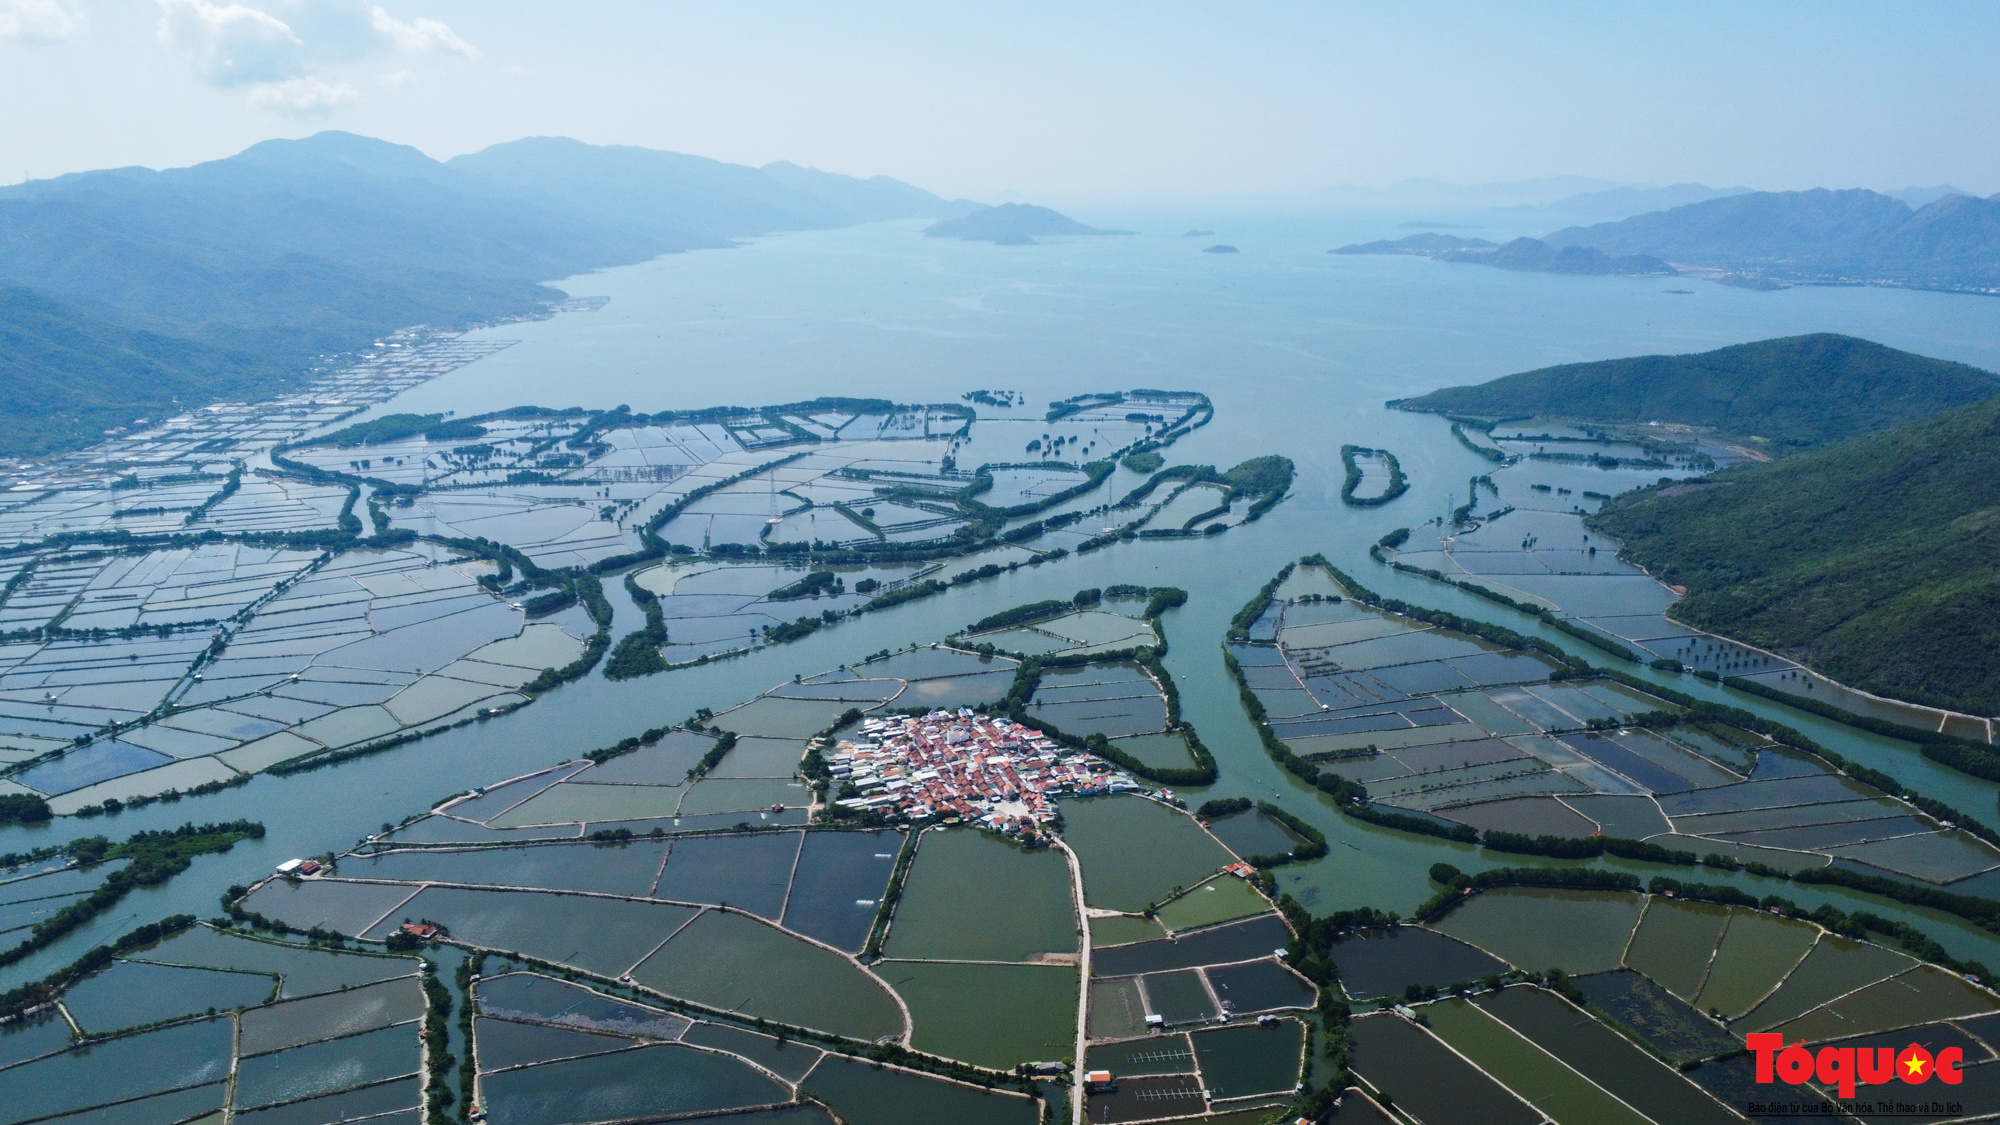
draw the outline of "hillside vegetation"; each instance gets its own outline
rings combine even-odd
[[[33,455],[86,445],[102,439],[102,430],[141,417],[166,418],[189,406],[276,389],[287,384],[286,372],[270,370],[257,356],[112,322],[35,291],[0,283],[0,451]]]
[[[1988,715],[2000,714],[2000,396],[1838,445],[1716,474],[1706,483],[1657,487],[1620,496],[1588,521],[1592,527],[1622,540],[1624,555],[1690,591],[1672,612],[1682,620],[1783,653],[1843,682],[1879,694]]]
[[[1550,367],[1504,377],[1476,386],[1448,388],[1390,404],[1404,410],[1490,418],[1555,418],[1605,423],[1635,424],[1655,421],[1693,425],[1782,454],[1845,441],[2000,393],[2000,376],[1967,365],[1919,356],[1857,338],[1825,333],[1748,343],[1692,355],[1656,355]]]

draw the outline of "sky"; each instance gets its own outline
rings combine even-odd
[[[0,0],[0,184],[113,165],[178,166],[226,156],[260,140],[338,128],[415,146],[440,159],[531,134],[667,149],[755,165],[782,159],[855,175],[888,174],[947,196],[1075,201],[1286,200],[1337,184],[1386,185],[1417,177],[1473,184],[1575,174],[1626,184],[1703,183],[1773,189],[1951,184],[1984,195],[2000,190],[2000,3],[1383,4],[1076,0],[677,3],[664,0]]]

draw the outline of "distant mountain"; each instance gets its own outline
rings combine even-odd
[[[1573,175],[1536,179],[1476,184],[1462,184],[1430,179],[1408,179],[1382,189],[1340,184],[1314,192],[1314,198],[1324,202],[1349,206],[1450,207],[1470,209],[1544,205],[1582,194],[1621,188],[1616,182]]]
[[[1914,186],[1882,193],[1898,200],[1913,208],[1919,209],[1946,196],[1955,195],[1974,196],[1976,193],[1948,185],[1938,185],[1930,187],[1920,187]]]
[[[1134,232],[1119,230],[1105,230],[1087,226],[1047,208],[1017,203],[1006,203],[978,210],[933,224],[923,231],[926,236],[936,238],[956,238],[969,241],[989,241],[1004,245],[1032,245],[1037,237],[1100,235],[1126,235]]]
[[[929,192],[886,176],[861,179],[781,161],[763,166],[760,170],[775,181],[796,191],[821,198],[844,213],[855,223],[931,217],[955,218],[980,209],[985,205],[963,198],[946,201]]]
[[[1902,201],[1870,190],[1814,191],[1737,195],[1597,225],[1565,228],[1544,238],[1554,246],[1588,246],[1612,255],[1650,255],[1675,264],[1787,281],[1884,284],[1927,288],[2000,290],[2000,200],[1950,194],[1915,210]]]
[[[363,345],[387,331],[419,322],[442,326],[532,311],[557,295],[536,283],[603,265],[637,261],[674,247],[664,240],[548,211],[469,182],[413,149],[345,134],[323,134],[307,140],[265,142],[229,159],[160,172],[132,168],[80,174],[0,190],[0,279],[42,290],[144,328],[292,358]]]
[[[1613,220],[1727,196],[1750,193],[1752,189],[1745,187],[1715,188],[1692,182],[1659,187],[1619,187],[1578,194],[1541,205],[1519,205],[1496,209],[1524,220],[1546,216],[1563,219]]]
[[[1479,417],[1545,418],[1620,424],[1679,423],[1705,428],[1780,455],[1862,436],[2000,393],[2000,376],[1963,364],[1923,357],[1845,335],[1817,334],[1738,345],[1691,355],[1656,355],[1543,368],[1468,387],[1449,388],[1389,404],[1401,410]]]
[[[678,248],[727,245],[732,237],[777,230],[827,229],[882,219],[931,218],[962,212],[976,204],[955,204],[886,176],[866,181],[781,162],[760,169],[684,154],[627,146],[595,146],[562,137],[537,137],[501,144],[445,162],[448,171],[465,174],[466,191],[493,190],[569,217],[645,232]]]
[[[224,160],[167,171],[127,168],[77,174],[0,189],[0,326],[68,343],[34,349],[21,386],[92,384],[93,393],[75,396],[77,425],[37,437],[0,417],[0,455],[73,447],[94,434],[158,412],[152,385],[189,406],[205,404],[201,367],[212,367],[237,398],[285,387],[316,356],[356,349],[393,330],[417,324],[447,328],[538,313],[564,295],[541,282],[775,230],[826,228],[886,218],[936,218],[971,209],[887,178],[857,179],[786,164],[754,169],[678,154],[535,137],[441,163],[412,148],[335,131],[304,139],[267,141]],[[35,400],[24,391],[0,403],[0,410],[33,410]]]
[[[1452,236],[1431,232],[1392,241],[1386,240],[1344,246],[1330,252],[1340,254],[1391,254],[1432,256],[1435,260],[1489,265],[1499,268],[1528,271],[1588,275],[1672,275],[1677,271],[1658,259],[1642,255],[1612,257],[1594,249],[1579,247],[1557,248],[1533,238],[1519,238],[1500,246],[1483,239]]]
[[[1841,681],[1874,693],[1986,715],[2000,714],[2000,397],[1992,397],[1869,436],[1778,461],[1716,473],[1701,485],[1679,484],[1626,494],[1605,505],[1589,524],[1621,540],[1624,555],[1690,592],[1674,606],[1674,617],[1782,653]]]

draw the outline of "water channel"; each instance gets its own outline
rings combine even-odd
[[[1261,521],[1206,539],[1130,543],[972,584],[940,597],[845,621],[802,640],[715,663],[615,684],[594,673],[518,711],[342,765],[98,819],[0,830],[0,850],[22,851],[72,838],[243,817],[264,821],[270,834],[196,863],[164,886],[137,891],[91,925],[0,973],[0,988],[37,978],[138,924],[181,911],[210,917],[225,886],[255,881],[284,858],[339,850],[456,792],[567,759],[706,707],[718,710],[784,681],[912,642],[929,642],[1004,607],[1116,583],[1183,586],[1191,600],[1164,618],[1185,713],[1217,757],[1223,777],[1206,795],[1268,798],[1324,829],[1334,846],[1330,858],[1281,871],[1280,885],[1320,912],[1366,904],[1406,912],[1430,893],[1424,868],[1441,859],[1471,871],[1525,860],[1355,823],[1274,766],[1243,715],[1218,647],[1231,615],[1284,563],[1318,551],[1383,593],[1530,631],[1602,664],[1604,655],[1454,588],[1394,574],[1368,560],[1367,547],[1387,531],[1445,515],[1463,501],[1467,479],[1491,467],[1452,439],[1443,420],[1385,410],[1384,401],[1554,363],[1714,346],[1813,331],[1844,332],[1930,355],[2000,370],[2000,301],[1972,296],[1852,287],[1756,292],[1672,279],[1557,277],[1389,257],[1328,256],[1329,246],[1383,235],[1383,222],[1319,217],[1160,215],[1121,221],[1160,233],[1019,248],[928,240],[901,223],[760,239],[732,250],[686,254],[558,283],[574,295],[610,295],[604,309],[482,331],[522,343],[405,393],[376,412],[488,411],[526,403],[671,409],[775,403],[831,394],[948,402],[975,388],[1022,391],[1034,405],[1089,391],[1151,387],[1208,393],[1217,418],[1172,449],[1172,460],[1228,465],[1264,453],[1285,453],[1300,469],[1292,495]],[[1940,768],[1903,745],[1686,677],[1645,672],[1681,691],[1775,716],[1836,750],[1978,817],[1993,818],[1999,788]],[[1746,889],[1911,919],[1954,953],[2000,966],[2000,938],[1952,918],[1847,893],[1736,877]],[[1377,509],[1340,504],[1343,442],[1393,450],[1412,484],[1407,496]],[[1211,226],[1243,252],[1208,256],[1173,232]],[[604,585],[616,611],[614,639],[645,621],[614,578]]]

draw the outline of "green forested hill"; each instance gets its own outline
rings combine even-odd
[[[1609,423],[1675,422],[1704,427],[1781,453],[1840,442],[2000,393],[2000,376],[1962,364],[1923,357],[1852,337],[1823,333],[1736,345],[1698,354],[1645,356],[1545,368],[1504,377],[1476,386],[1448,388],[1391,404],[1405,410],[1485,417],[1546,417]]]
[[[1628,493],[1607,504],[1589,524],[1622,540],[1626,556],[1690,591],[1673,612],[1680,619],[1786,654],[1843,682],[1880,694],[1990,715],[2000,714],[2000,396],[1874,435],[1770,463],[1717,473],[1706,484],[1669,486]]]
[[[273,391],[299,379],[295,370],[257,355],[223,349],[179,337],[135,329],[79,309],[32,290],[0,283],[0,451],[32,456],[102,441],[102,431],[147,416],[157,421],[195,405]]]

